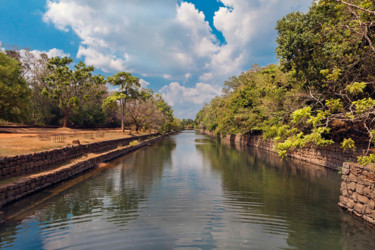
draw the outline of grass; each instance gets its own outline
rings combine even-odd
[[[128,144],[131,146],[133,146],[139,144],[139,141],[137,140],[133,140],[135,141],[132,141]]]
[[[81,144],[87,144],[107,140],[111,140],[129,137],[131,136],[128,130],[124,134],[119,130],[85,130],[61,128],[57,129],[42,129],[38,128],[16,129],[4,129],[0,128],[0,157],[17,155],[26,154],[54,149],[72,145],[74,140],[79,140]],[[63,135],[62,137],[58,138],[53,135]]]

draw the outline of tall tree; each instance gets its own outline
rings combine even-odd
[[[25,119],[25,110],[27,110],[28,99],[30,94],[30,90],[27,85],[26,82],[22,76],[22,72],[21,67],[19,62],[12,58],[1,52],[0,53],[0,118],[9,121],[14,121],[18,122]]]
[[[111,106],[117,105],[117,102],[119,102],[121,113],[121,128],[123,133],[125,129],[125,119],[126,107],[127,101],[136,99],[140,97],[140,85],[139,78],[133,76],[128,72],[119,72],[113,76],[106,79],[110,84],[119,88],[119,90],[114,92],[113,94],[105,99],[102,105],[107,108]]]
[[[44,88],[43,93],[54,99],[58,100],[60,109],[64,116],[64,121],[63,126],[67,127],[70,114],[72,110],[91,98],[89,92],[91,88],[97,88],[105,83],[104,77],[100,75],[95,76],[91,75],[94,70],[94,66],[86,66],[83,62],[79,62],[72,70],[68,65],[72,62],[72,58],[63,57],[65,58],[54,57],[48,63],[48,68],[52,72],[46,79],[48,85]]]

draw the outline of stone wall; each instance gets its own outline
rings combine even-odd
[[[375,224],[375,165],[371,164],[367,166],[363,166],[359,164],[353,163],[344,163],[342,169],[342,181],[340,190],[341,194],[338,205],[344,210],[357,216],[371,223],[371,224]]]
[[[31,175],[27,177],[21,178],[12,183],[6,184],[0,186],[0,207],[11,202],[19,199],[30,194],[64,180],[72,177],[89,169],[93,169],[103,162],[107,162],[124,155],[130,152],[157,141],[163,138],[165,136],[158,136],[158,137],[141,142],[133,146],[127,146],[123,148],[113,150],[79,162],[66,165],[43,173]]]
[[[350,151],[345,152],[337,145],[331,145],[329,146],[320,148],[311,146],[312,147],[299,148],[293,151],[288,153],[289,157],[301,160],[310,163],[326,167],[332,169],[337,170],[342,166],[344,162],[356,162],[357,158],[362,152],[358,152],[354,153]],[[273,152],[277,152],[274,149],[274,144],[272,140],[263,140],[262,135],[228,135],[220,139],[229,141],[243,145],[254,147]],[[213,137],[219,137],[213,133],[201,130],[201,132]]]
[[[4,157],[0,158],[0,180],[21,175],[33,173],[40,171],[45,170],[57,165],[62,164],[72,159],[77,158],[89,153],[95,153],[107,151],[117,148],[119,146],[123,146],[127,145],[134,140],[143,140],[151,136],[155,136],[159,134],[149,134],[151,135],[137,136],[114,140],[110,140],[94,143],[82,145],[70,146],[59,149],[29,154],[10,157]]]

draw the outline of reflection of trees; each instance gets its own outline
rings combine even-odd
[[[97,216],[106,218],[106,220],[119,226],[123,226],[130,220],[136,217],[139,203],[146,199],[152,184],[161,180],[164,166],[171,161],[171,153],[176,147],[175,143],[171,138],[167,138],[156,145],[151,146],[144,150],[140,150],[111,163],[112,167],[104,169],[96,169],[68,182],[61,184],[61,186],[73,186],[68,189],[64,189],[58,186],[45,193],[59,193],[43,203],[24,212],[23,217],[16,220],[12,220],[3,225],[0,225],[0,246],[5,243],[8,244],[15,240],[15,236],[24,219],[32,217],[39,222],[58,224],[50,227],[56,226],[60,229],[68,228],[70,222],[77,223],[88,221]],[[40,199],[40,194],[36,194],[38,199],[32,196],[23,200],[24,204],[33,204],[35,200]],[[12,210],[12,206],[8,206],[8,210]],[[56,192],[59,188],[64,190]]]
[[[337,174],[323,168],[291,160],[281,161],[277,155],[260,150],[245,148],[237,146],[237,150],[217,142],[208,144],[196,144],[197,148],[211,165],[212,169],[221,173],[224,193],[226,197],[236,200],[241,207],[241,214],[250,217],[258,214],[267,218],[284,218],[288,224],[288,243],[299,248],[310,248],[314,246],[320,246],[324,249],[337,244],[341,238],[341,234],[332,235],[328,233],[328,228],[340,233],[340,214],[336,205],[339,195],[340,179]],[[241,150],[247,153],[240,152]]]
[[[139,203],[145,200],[152,184],[156,182],[160,182],[162,175],[164,166],[171,161],[171,153],[176,146],[174,142],[168,139],[161,143],[150,147],[146,150],[139,151],[129,156],[122,160],[117,161],[120,167],[115,169],[119,170],[118,175],[113,175],[106,179],[106,196],[110,197],[111,203],[105,210],[109,220],[122,225],[130,219],[137,215],[133,213],[138,209]],[[113,219],[121,216],[121,221]]]

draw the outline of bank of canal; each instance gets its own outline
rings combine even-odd
[[[340,175],[324,168],[289,159],[282,162],[275,154],[253,149],[224,145],[204,135],[191,131],[186,131],[166,138],[160,142],[116,160],[106,167],[89,172],[76,179],[62,183],[4,208],[5,215],[8,219],[5,224],[0,225],[0,247],[5,248],[29,249],[44,248],[48,249],[65,248],[135,248],[163,249],[186,247],[210,249],[215,248],[231,249],[235,248],[258,249],[283,248],[292,249],[371,249],[375,247],[375,228],[343,212],[337,206],[340,184]]]

